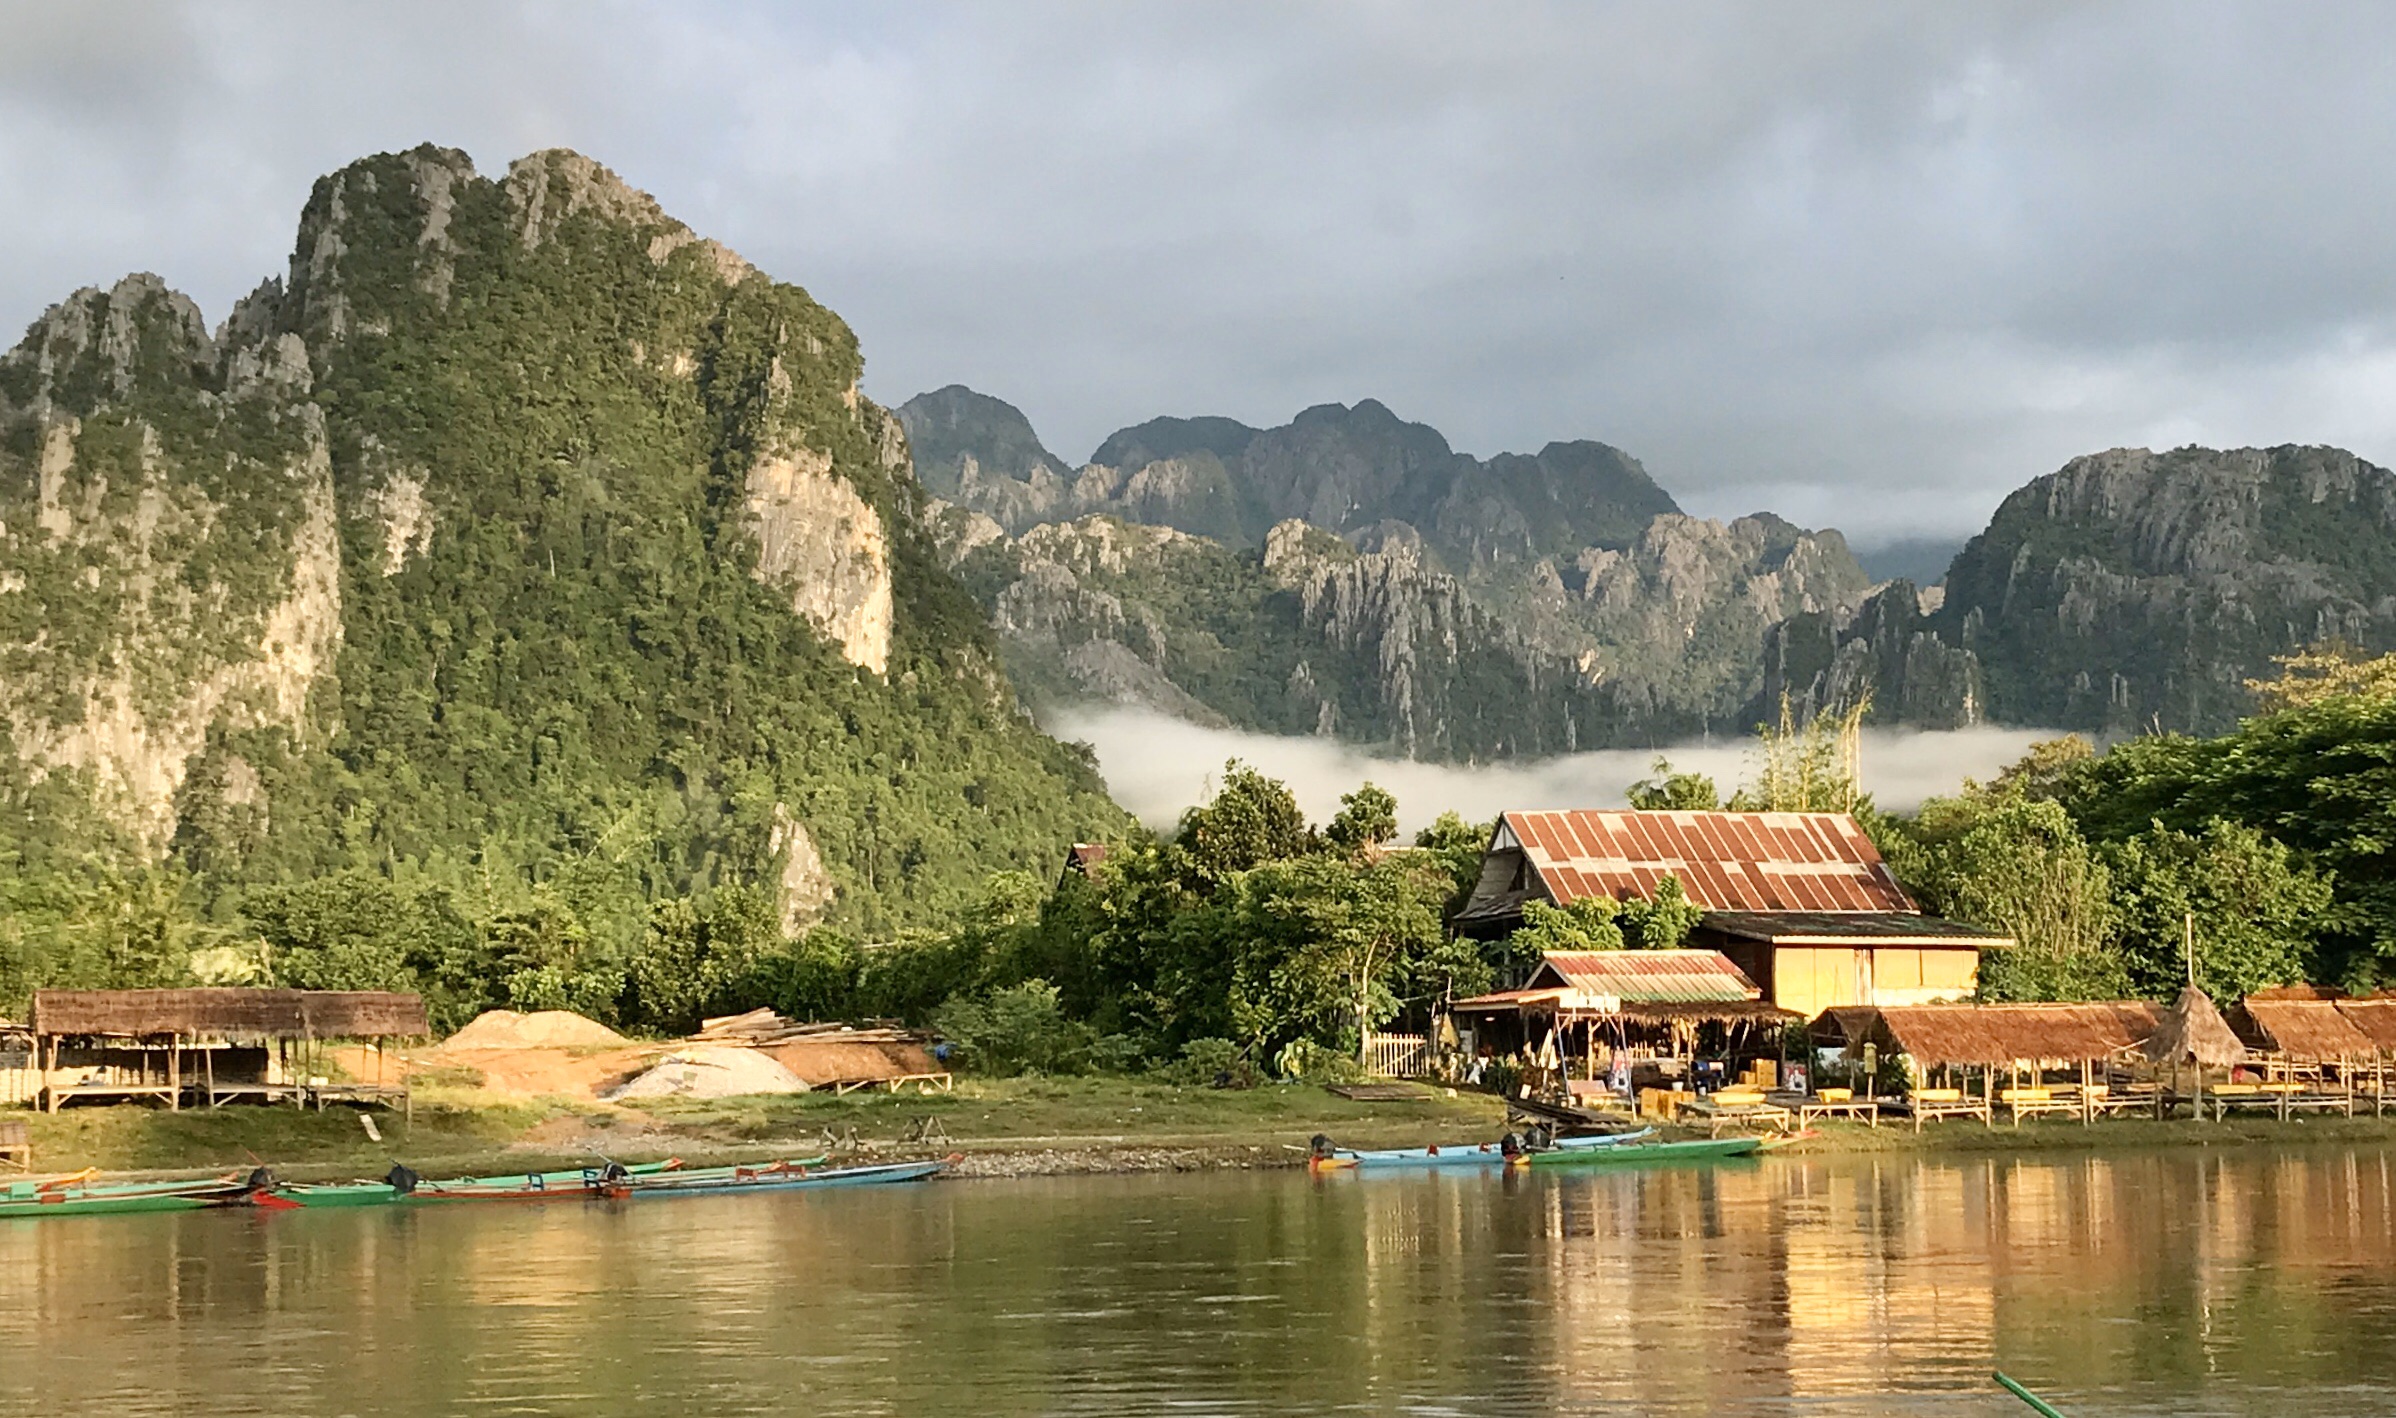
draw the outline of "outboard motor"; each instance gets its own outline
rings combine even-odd
[[[613,1183],[623,1181],[629,1178],[630,1174],[627,1168],[615,1161],[608,1161],[600,1173],[600,1180],[605,1183]]]
[[[1335,1145],[1327,1135],[1319,1133],[1311,1138],[1309,1146],[1310,1158],[1318,1161],[1331,1159],[1336,1153]]]
[[[1521,1134],[1510,1130],[1500,1138],[1499,1146],[1501,1155],[1510,1160],[1523,1156],[1525,1151],[1524,1140]]]
[[[1552,1129],[1542,1124],[1535,1123],[1525,1129],[1523,1139],[1525,1149],[1529,1151],[1541,1151],[1550,1150],[1553,1145],[1553,1134]]]
[[[387,1173],[383,1181],[392,1188],[395,1194],[403,1197],[413,1194],[421,1179],[417,1173],[403,1164],[395,1163]]]
[[[272,1192],[278,1184],[278,1180],[268,1167],[261,1165],[253,1170],[246,1179],[245,1186],[248,1191],[256,1193]]]

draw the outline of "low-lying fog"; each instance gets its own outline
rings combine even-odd
[[[1646,777],[1659,752],[1679,769],[1712,775],[1726,796],[1755,770],[1753,741],[1694,743],[1654,750],[1601,750],[1543,760],[1470,767],[1379,758],[1329,740],[1205,728],[1147,710],[1109,708],[1059,711],[1046,724],[1052,734],[1093,744],[1113,798],[1153,828],[1169,831],[1183,810],[1211,793],[1226,760],[1235,757],[1288,784],[1311,820],[1326,821],[1337,809],[1338,797],[1369,779],[1395,794],[1403,827],[1411,832],[1450,808],[1473,820],[1486,820],[1507,809],[1623,806],[1629,785]],[[1958,731],[1866,730],[1862,754],[1862,783],[1884,809],[1910,811],[1926,798],[1955,791],[1966,777],[1987,780],[2038,740],[2059,736],[2055,730],[1978,728]]]

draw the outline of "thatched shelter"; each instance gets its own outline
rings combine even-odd
[[[2372,1043],[2375,1050],[2384,1055],[2396,1055],[2396,998],[2374,996],[2361,999],[2343,999],[2336,1002],[2336,1007],[2342,1017]]]
[[[37,990],[34,997],[30,1028],[37,1037],[144,1038],[174,1035],[258,1039],[372,1039],[425,1037],[431,1032],[422,998],[413,993],[241,988],[131,990]]]
[[[1890,1006],[1873,1010],[1868,1022],[1861,1011],[1847,1010],[1816,1025],[1817,1036],[1834,1029],[1855,1048],[1869,1040],[1883,1052],[1907,1055],[1920,1067],[2010,1065],[2015,1063],[2107,1061],[2142,1046],[2158,1027],[2158,1009],[2144,1000],[2116,1002]]]
[[[2247,1060],[2247,1050],[2207,995],[2193,985],[2184,988],[2175,1004],[2163,1015],[2155,1032],[2145,1043],[2144,1053],[2151,1062],[2174,1066],[2193,1064],[2200,1068],[2229,1068]]]
[[[179,1108],[187,1090],[199,1092],[210,1106],[235,1098],[305,1101],[406,1101],[405,1085],[386,1085],[382,1074],[383,1046],[389,1041],[430,1035],[422,997],[406,993],[223,988],[171,990],[36,990],[30,1020],[40,1071],[42,1104],[51,1112],[69,1100],[113,1101],[156,1100]],[[377,1076],[373,1083],[335,1082],[322,1045],[334,1039],[372,1043]]]
[[[2381,1047],[2344,1013],[2339,1002],[2323,999],[2256,998],[2249,997],[2231,1010],[2229,1021],[2243,1043],[2253,1050],[2276,1055],[2288,1062],[2331,1063],[2355,1059],[2374,1059]]]

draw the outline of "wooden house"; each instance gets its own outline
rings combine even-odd
[[[1600,895],[1622,900],[1651,896],[1669,876],[1706,915],[1686,944],[1719,951],[1760,988],[1763,1001],[1808,1018],[1834,1007],[1921,1004],[1968,998],[1975,992],[1980,951],[2014,944],[2004,935],[1924,914],[1895,878],[1852,815],[1833,813],[1583,811],[1507,812],[1493,830],[1478,883],[1450,923],[1462,935],[1494,939],[1518,928],[1528,901],[1558,904]]]

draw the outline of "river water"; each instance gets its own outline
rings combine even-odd
[[[738,1198],[0,1221],[0,1413],[146,1415],[1268,1413],[2027,1414],[1986,1381],[2001,1366],[2077,1417],[2174,1414],[2377,1415],[2396,1411],[2396,1152],[2313,1148],[2291,1152],[2203,1149],[2002,1159],[1770,1159],[1711,1169],[1513,1176],[1226,1173],[972,1182]]]

